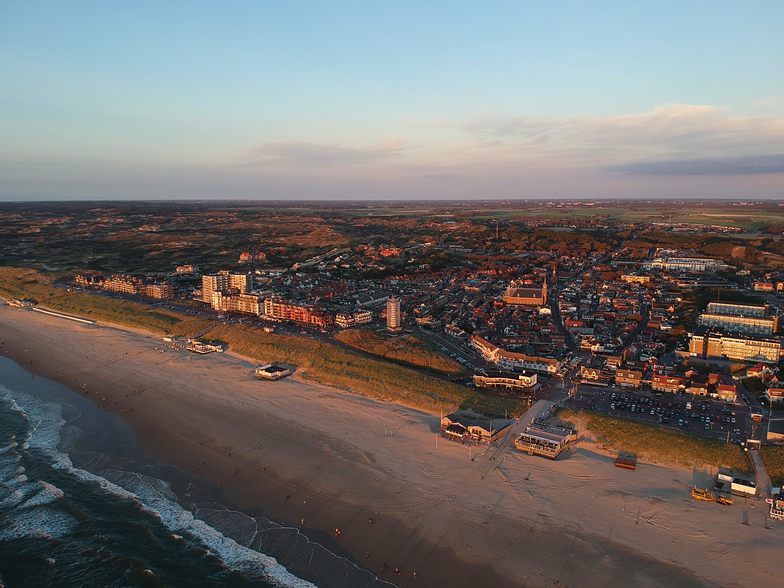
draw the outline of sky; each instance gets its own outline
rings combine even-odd
[[[784,4],[781,0],[703,1],[441,1],[156,0],[74,1],[2,0],[0,7],[0,200],[217,198],[222,199],[338,199],[657,198],[784,198]]]

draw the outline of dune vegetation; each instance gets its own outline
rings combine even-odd
[[[559,418],[577,423],[578,427],[587,429],[607,449],[613,451],[624,451],[636,453],[642,461],[669,464],[685,467],[703,464],[714,466],[726,466],[740,471],[751,472],[753,468],[749,457],[739,446],[699,437],[672,430],[605,415],[587,410],[563,409],[558,414]]]
[[[502,398],[481,394],[466,387],[382,358],[377,359],[332,343],[301,336],[265,332],[249,325],[219,325],[207,330],[213,324],[210,320],[168,310],[157,309],[142,303],[55,286],[53,281],[59,276],[22,268],[0,267],[0,296],[7,298],[28,299],[45,308],[99,321],[161,334],[184,336],[200,333],[206,338],[224,341],[234,351],[258,361],[282,362],[293,365],[303,379],[331,386],[366,397],[398,403],[434,413],[449,412],[461,407],[492,417],[517,416],[524,411],[525,405],[516,399]],[[392,353],[392,360],[403,362],[406,356]],[[406,354],[418,345],[410,341],[406,348]],[[435,364],[447,370],[449,362]]]
[[[53,286],[53,275],[43,274],[34,270],[6,267],[0,267],[0,296],[7,298],[29,299],[42,307],[94,320],[107,322],[127,327],[143,329],[158,334],[166,334],[180,336],[195,332],[209,325],[211,321],[167,310],[152,308],[146,304]]]
[[[380,357],[447,375],[458,375],[464,373],[465,369],[461,364],[449,357],[432,349],[428,344],[412,335],[390,336],[385,336],[366,329],[349,329],[337,333],[335,338],[343,344]]]
[[[271,333],[245,325],[219,325],[205,334],[206,338],[224,342],[234,351],[258,361],[286,363],[296,366],[301,378],[336,387],[363,396],[398,403],[432,412],[453,410],[473,396],[473,391],[468,388],[385,360],[372,358],[328,342],[295,335]]]
[[[761,456],[765,465],[766,470],[774,486],[780,486],[784,485],[784,446],[763,446],[761,450]]]

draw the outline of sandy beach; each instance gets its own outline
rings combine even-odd
[[[398,586],[662,586],[743,586],[776,585],[784,574],[784,564],[778,556],[784,543],[784,525],[774,522],[766,529],[764,504],[739,499],[730,507],[693,501],[688,492],[694,483],[704,485],[708,472],[642,464],[635,472],[614,468],[610,457],[584,438],[570,454],[555,462],[510,451],[498,456],[492,450],[469,459],[468,448],[437,438],[438,416],[393,405],[388,405],[289,378],[278,382],[260,382],[252,377],[253,364],[230,354],[199,356],[178,351],[159,352],[160,338],[106,326],[89,326],[0,304],[0,352],[34,373],[56,380],[128,420],[148,453],[220,488],[229,504],[303,529],[317,539],[325,534],[360,565]]]

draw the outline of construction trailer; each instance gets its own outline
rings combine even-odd
[[[733,494],[743,496],[752,497],[756,495],[756,482],[751,476],[725,467],[720,467],[716,481],[715,488]]]

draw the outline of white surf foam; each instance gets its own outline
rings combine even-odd
[[[40,487],[39,491],[19,505],[19,508],[29,508],[52,503],[64,497],[63,491],[59,488],[44,481],[38,481],[37,483]]]
[[[78,526],[78,521],[66,512],[38,507],[24,510],[16,509],[9,515],[9,520],[0,531],[0,542],[9,541],[24,538],[58,538],[65,537],[73,532]]]
[[[74,467],[68,455],[59,450],[60,431],[64,423],[59,405],[42,401],[26,393],[0,386],[0,396],[10,401],[14,409],[25,415],[30,424],[30,434],[26,442],[27,447],[45,452],[53,462],[53,467],[66,471],[82,480],[96,484],[104,491],[134,502],[140,509],[157,518],[172,532],[187,533],[199,539],[230,568],[249,574],[256,574],[281,587],[302,588],[316,588],[313,584],[292,574],[274,558],[245,547],[225,536],[183,508],[172,499],[164,482],[136,475],[137,482],[128,489],[87,471]],[[55,533],[68,532],[67,521],[53,518],[53,526],[41,526],[41,517],[34,516],[41,508],[31,508],[21,517],[19,523],[4,531],[9,536],[29,536],[20,533],[40,532],[44,536],[61,536]],[[4,535],[0,535],[0,540],[7,540]]]

